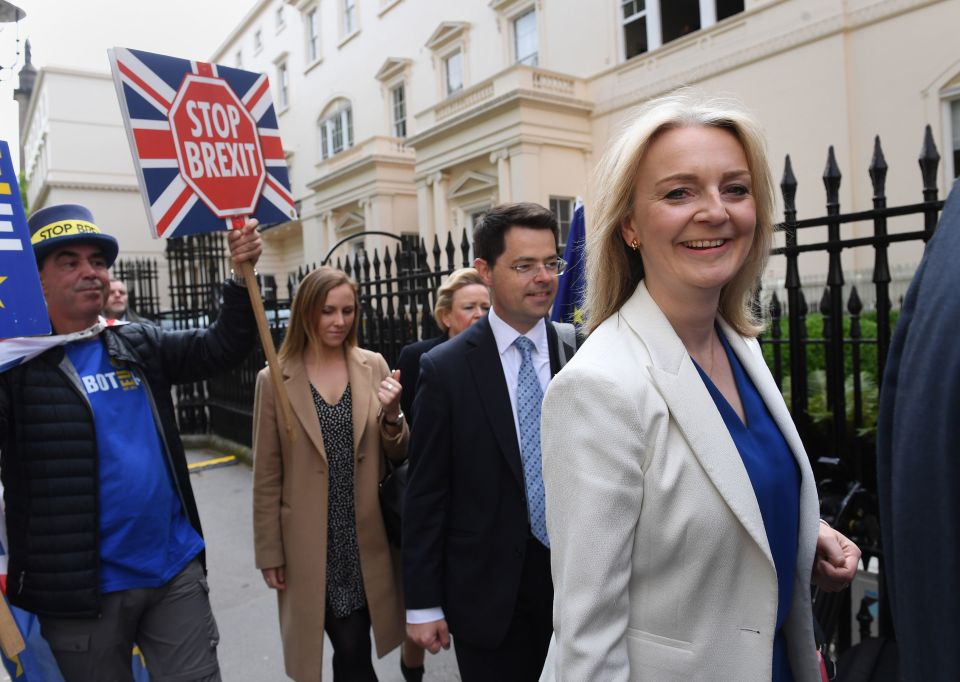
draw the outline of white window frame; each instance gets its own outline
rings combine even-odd
[[[441,100],[461,92],[470,86],[470,72],[468,56],[468,42],[469,22],[442,22],[433,33],[424,46],[433,53],[433,63],[436,76],[437,98]],[[460,87],[454,90],[449,87],[449,65],[448,60],[460,52]]]
[[[284,13],[284,8],[282,4],[275,9],[275,25],[276,33],[280,33],[284,29],[286,25]]]
[[[539,14],[535,6],[531,5],[515,16],[510,19],[512,42],[512,54],[514,63],[523,64],[534,67],[539,65],[540,38],[539,23]],[[530,16],[533,26],[535,48],[533,52],[522,56],[520,54],[520,48],[518,28],[518,23]]]
[[[618,14],[620,18],[621,30],[620,34],[623,45],[623,58],[626,60],[643,54],[647,54],[660,47],[662,42],[659,0],[617,0],[618,6]],[[626,47],[625,31],[627,25],[645,18],[646,24],[647,52],[628,57],[626,53]],[[644,9],[636,10],[629,16],[624,16],[624,8],[629,4],[637,4],[638,2],[644,4]]]
[[[243,68],[243,60],[242,49],[238,49],[235,53],[235,66],[238,70]]]
[[[254,50],[254,54],[258,54],[262,51],[263,47],[262,29],[258,28],[253,32]]]
[[[390,112],[391,131],[394,137],[403,139],[407,137],[409,132],[407,124],[408,120],[407,92],[406,83],[403,79],[389,86]],[[398,118],[398,110],[397,93],[401,93],[400,109],[402,109]]]
[[[340,6],[341,12],[341,32],[343,37],[350,36],[359,31],[358,12],[358,0],[341,0]]]
[[[328,113],[318,120],[319,148],[321,162],[326,160],[352,147],[354,143],[352,106],[349,101],[341,99],[332,109],[328,107]]]
[[[665,0],[616,0],[618,17],[620,28],[621,54],[624,60],[635,58],[645,54],[649,54],[663,45],[661,3],[671,1]],[[625,36],[626,25],[646,18],[647,51],[627,58],[626,52],[627,47]],[[700,30],[705,29],[717,23],[716,0],[699,0]],[[631,15],[624,17],[624,7],[643,3],[644,9],[634,11]]]
[[[305,17],[305,45],[306,61],[309,66],[321,60],[320,23],[319,5],[314,5],[306,10]]]
[[[955,87],[941,92],[943,119],[943,145],[945,149],[944,158],[944,169],[947,189],[951,186],[956,179],[960,178],[960,164],[954,163],[954,150],[960,148],[954,145],[960,145],[960,87]],[[957,108],[956,121],[954,119],[954,108]]]
[[[565,249],[576,202],[576,198],[566,196],[550,195],[548,205],[550,210],[554,213],[557,218],[558,224],[558,251],[562,254]],[[561,219],[561,212],[558,210],[561,204],[567,204],[568,213],[565,221]],[[566,226],[566,233],[564,233],[564,226]]]
[[[282,112],[289,108],[290,102],[290,83],[289,70],[286,59],[276,62],[277,77],[278,111]]]
[[[458,45],[453,49],[441,56],[443,93],[445,98],[463,91],[465,87],[465,71],[464,67],[465,57],[462,45]],[[455,57],[459,57],[459,86],[455,88],[451,87],[450,68],[452,61]]]

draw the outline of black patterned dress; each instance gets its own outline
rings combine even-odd
[[[362,578],[356,524],[354,492],[354,445],[353,441],[351,388],[349,383],[339,401],[329,406],[311,384],[311,390],[321,427],[329,474],[327,541],[326,594],[328,607],[336,618],[343,618],[366,606]]]

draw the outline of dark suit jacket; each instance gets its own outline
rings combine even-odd
[[[406,416],[408,423],[412,425],[413,415],[413,405],[418,385],[420,370],[420,360],[423,355],[442,343],[448,340],[449,336],[445,335],[412,343],[402,348],[397,363],[397,369],[401,371],[400,382],[402,386],[401,403],[401,409]]]
[[[530,532],[520,451],[506,380],[488,318],[483,318],[454,338],[421,357],[419,387],[413,408],[418,420],[409,447],[417,455],[412,459],[403,517],[403,567],[407,610],[441,606],[452,633],[477,647],[494,648],[502,643],[513,615]],[[558,337],[549,321],[547,329],[552,374],[559,370]],[[544,576],[545,588],[552,592],[549,575]]]
[[[960,587],[957,574],[960,555],[960,421],[957,417],[960,404],[960,270],[956,265],[960,248],[960,183],[955,183],[945,206],[938,230],[929,243],[901,310],[892,342],[882,386],[878,427],[878,484],[886,580],[890,594],[904,681],[960,680],[960,657],[948,643],[960,640]]]

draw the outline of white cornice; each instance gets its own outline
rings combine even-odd
[[[461,36],[469,27],[469,23],[462,21],[447,21],[440,24],[431,35],[425,44],[427,48],[434,51]]]
[[[211,63],[218,63],[224,56],[228,48],[232,46],[238,37],[240,37],[250,26],[253,22],[273,0],[259,0],[242,19],[215,51],[210,58]]]
[[[386,59],[375,75],[376,79],[382,82],[386,82],[394,78],[410,67],[412,60],[408,58],[391,57]]]

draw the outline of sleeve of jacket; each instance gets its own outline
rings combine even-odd
[[[442,607],[444,603],[443,594],[444,533],[448,500],[451,450],[451,400],[440,372],[432,360],[426,355],[421,358],[421,374],[414,409],[418,416],[410,445],[411,458],[404,504],[402,553],[406,609],[416,609]]]
[[[401,402],[401,408],[406,417],[407,421],[412,421],[414,397],[416,392],[419,369],[419,358],[417,353],[413,352],[413,344],[405,346],[401,351],[397,363],[397,368],[401,371],[400,382],[402,387]]]
[[[558,647],[557,680],[585,680],[626,681],[630,679],[626,634],[630,607],[628,593],[635,533],[643,497],[643,435],[638,411],[620,383],[605,375],[602,368],[581,363],[567,366],[550,382],[542,408],[542,461],[555,596],[554,624]]]
[[[281,527],[281,509],[283,478],[282,451],[272,384],[268,372],[263,370],[257,377],[254,408],[253,427],[254,468],[253,475],[253,523],[255,558],[257,569],[272,568],[285,565],[285,558]]]
[[[404,421],[400,432],[391,436],[386,431],[386,427],[382,419],[378,420],[381,442],[384,454],[391,460],[401,462],[406,456],[410,433],[407,421]],[[382,355],[376,354],[378,373],[375,383],[374,392],[378,390],[380,382],[390,374],[389,367]]]
[[[255,319],[246,289],[229,281],[223,288],[223,303],[218,317],[208,328],[178,331],[165,331],[146,325],[138,325],[148,334],[156,335],[165,376],[173,384],[201,380],[215,375],[241,362],[250,352],[256,343],[257,331]]]

